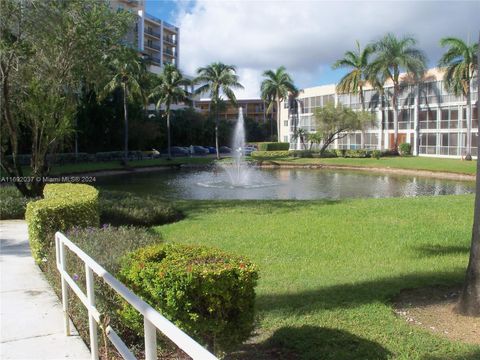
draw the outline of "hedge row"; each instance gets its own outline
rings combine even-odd
[[[240,257],[233,256],[216,249],[200,246],[192,246],[173,244],[158,244],[142,248],[126,256],[121,265],[120,275],[123,282],[155,308],[198,341],[217,354],[221,354],[234,348],[249,338],[254,326],[254,304],[255,294],[254,290],[258,277],[257,269],[252,263]],[[140,334],[143,330],[143,321],[139,314],[125,302],[123,309],[119,312],[125,323]]]
[[[258,150],[261,151],[280,151],[289,150],[290,144],[287,142],[265,142],[261,143],[258,143]]]
[[[32,254],[36,262],[40,264],[54,244],[54,234],[58,231],[66,231],[76,226],[81,227],[99,227],[98,192],[94,187],[83,184],[46,184],[44,191],[44,199],[28,203],[25,215],[27,221],[30,243]]]

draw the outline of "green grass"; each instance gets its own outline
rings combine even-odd
[[[462,174],[475,175],[476,169],[476,161],[464,161],[456,159],[449,159],[422,157],[385,157],[378,160],[373,158],[276,158],[271,160],[279,164],[299,164],[306,165],[323,164],[330,165],[353,166],[367,167],[390,168],[422,170],[441,172],[458,173]],[[267,158],[261,158],[261,160],[270,160]]]
[[[54,166],[52,170],[52,175],[67,174],[82,173],[107,170],[122,170],[126,168],[118,161],[108,161],[104,162],[89,162],[69,164]],[[215,159],[208,157],[197,158],[195,157],[180,157],[169,160],[163,158],[159,159],[136,160],[127,162],[130,168],[135,168],[159,166],[177,165],[188,164],[195,164],[204,165],[211,164]]]
[[[410,325],[392,313],[391,300],[401,289],[440,285],[454,285],[462,282],[467,262],[473,212],[473,195],[457,196],[326,201],[189,201],[178,203],[187,216],[186,220],[156,228],[166,241],[209,245],[248,257],[260,267],[260,280],[257,289],[257,305],[258,323],[256,336],[240,358],[261,359],[268,353],[270,358],[287,359],[480,359],[480,348],[447,340]]]

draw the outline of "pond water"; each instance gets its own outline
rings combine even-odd
[[[189,169],[167,170],[101,177],[97,178],[97,185],[102,189],[127,191],[141,195],[158,195],[172,199],[297,199],[301,200],[320,199],[366,198],[395,197],[431,195],[441,195],[475,193],[475,182],[443,180],[424,177],[403,176],[388,174],[378,174],[340,170],[310,169],[269,169],[255,170],[253,175],[256,185],[247,187],[234,187],[229,184],[229,178],[226,172],[217,168],[204,168],[200,169]]]

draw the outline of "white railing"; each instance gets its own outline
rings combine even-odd
[[[98,360],[98,324],[102,322],[102,317],[95,305],[94,280],[94,273],[104,281],[138,311],[142,314],[144,319],[145,355],[145,360],[157,360],[157,348],[156,329],[160,331],[193,359],[210,360],[219,360],[208,351],[131,291],[61,233],[55,233],[56,256],[56,263],[61,276],[62,301],[65,320],[65,335],[70,336],[70,321],[68,313],[68,285],[88,310],[91,359]],[[73,278],[67,273],[66,247],[85,263],[86,287],[87,294],[84,294]],[[136,359],[132,353],[118,335],[111,327],[107,326],[105,330],[106,335],[124,359]]]

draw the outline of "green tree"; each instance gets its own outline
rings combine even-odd
[[[398,100],[400,92],[400,74],[402,70],[408,73],[419,73],[425,70],[426,58],[423,52],[415,47],[416,43],[416,39],[410,36],[405,36],[401,38],[397,38],[394,34],[388,33],[381,39],[372,46],[376,57],[372,60],[370,72],[377,73],[381,73],[384,80],[391,80],[393,84],[392,105],[393,109],[394,131],[394,150],[398,152]]]
[[[446,86],[458,96],[462,95],[466,98],[467,104],[467,129],[466,160],[471,160],[471,142],[472,114],[471,97],[474,73],[477,62],[476,54],[479,45],[475,43],[471,45],[467,44],[463,40],[456,38],[448,37],[440,39],[440,45],[448,48],[439,61],[439,66],[445,69],[444,79]]]
[[[472,230],[472,236],[469,261],[463,288],[457,308],[460,313],[466,315],[480,317],[480,156],[477,156],[476,185],[476,190],[474,210],[474,220]],[[480,74],[480,34],[479,36],[479,42],[476,49],[477,53],[477,59],[476,63],[477,67],[477,74]],[[480,95],[480,80],[477,80],[478,94]],[[480,96],[477,99],[477,109],[480,109]],[[480,142],[477,145],[477,154],[480,155]],[[480,127],[477,135],[480,136]]]
[[[322,143],[320,153],[323,154],[327,147],[336,140],[347,136],[349,132],[362,130],[374,121],[373,115],[370,112],[356,111],[341,105],[335,106],[334,103],[330,102],[323,107],[315,109],[315,113],[314,115],[316,124],[317,134],[314,138],[318,143]],[[317,140],[321,137],[321,141]]]
[[[333,69],[344,68],[352,69],[345,75],[344,75],[336,87],[338,93],[346,93],[359,94],[362,111],[365,111],[365,102],[363,89],[368,80],[369,65],[369,58],[373,51],[372,46],[367,46],[362,51],[359,41],[356,41],[356,49],[353,51],[347,51],[342,59],[337,60],[332,66]],[[364,134],[362,131],[361,138],[361,147],[364,148]]]
[[[289,93],[298,93],[298,91],[294,84],[291,76],[286,72],[286,68],[284,66],[280,66],[277,70],[268,70],[263,73],[264,79],[261,84],[261,97],[268,105],[267,112],[273,112],[273,105],[276,104],[277,118],[277,141],[280,141],[280,102],[288,98]]]
[[[73,121],[82,86],[98,84],[106,70],[103,59],[111,54],[133,23],[133,16],[127,12],[113,13],[106,3],[90,0],[53,1],[27,0],[23,1],[5,0],[0,2],[0,78],[2,91],[1,112],[1,168],[10,177],[22,178],[24,173],[19,161],[19,150],[31,148],[31,169],[32,183],[15,182],[16,187],[26,196],[38,196],[42,194],[44,185],[43,178],[49,174],[50,166],[47,160],[48,155],[55,154],[59,148],[74,132]]]
[[[237,103],[233,89],[243,89],[243,86],[239,83],[238,75],[236,75],[236,69],[234,65],[228,65],[218,62],[199,68],[197,71],[197,77],[195,80],[196,83],[202,84],[196,91],[197,94],[204,94],[208,93],[211,99],[211,105],[213,106],[215,114],[215,142],[217,159],[220,159],[219,146],[219,138],[218,134],[219,128],[219,107],[222,100],[222,92],[235,107]]]
[[[145,65],[138,55],[136,51],[128,47],[119,47],[112,57],[109,61],[111,71],[109,75],[110,79],[104,87],[103,91],[100,95],[101,99],[106,97],[106,95],[121,88],[123,98],[124,120],[124,163],[128,163],[128,108],[127,103],[129,98],[133,100],[136,95],[144,99],[147,97],[142,90],[141,81],[146,71]]]
[[[158,111],[163,104],[165,107],[167,129],[167,139],[168,159],[171,159],[171,131],[170,127],[171,107],[172,104],[177,104],[180,102],[189,102],[188,94],[184,87],[188,86],[191,82],[188,79],[184,78],[182,72],[172,64],[166,64],[163,69],[163,70],[158,76],[158,85],[154,87],[149,97],[156,100],[156,107]]]

